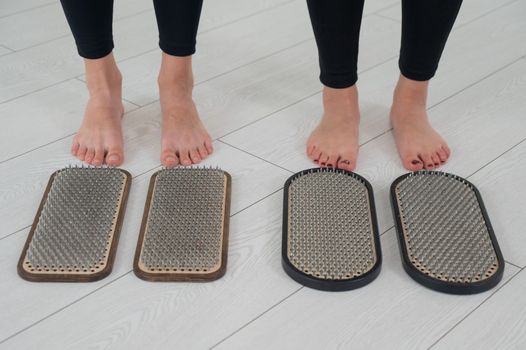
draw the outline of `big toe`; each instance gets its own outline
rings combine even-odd
[[[421,159],[415,154],[415,155],[404,156],[403,159],[403,164],[406,169],[410,171],[418,171],[423,169],[424,165]]]
[[[164,150],[161,155],[161,164],[166,167],[173,167],[179,164],[179,160],[174,150]]]
[[[357,156],[356,152],[342,152],[342,153],[337,163],[337,167],[345,170],[352,171],[356,168],[356,164]]]
[[[118,166],[122,164],[124,159],[123,154],[122,148],[118,147],[113,147],[108,150],[105,160],[106,164],[112,166]]]

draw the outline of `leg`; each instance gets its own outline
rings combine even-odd
[[[402,0],[402,40],[399,64],[401,74],[394,93],[393,103],[390,116],[399,153],[405,168],[412,171],[424,169],[433,169],[446,162],[451,153],[446,143],[442,138],[431,126],[428,120],[426,109],[427,94],[429,82],[436,72],[442,52],[463,0]]]
[[[112,21],[113,1],[107,0],[61,0],[64,11],[74,37],[79,54],[84,58],[87,84],[90,96],[82,124],[74,139],[71,151],[74,156],[88,164],[99,165],[105,163],[116,166],[123,162],[123,146],[121,124],[121,118],[124,111],[121,95],[121,76],[111,52],[113,48],[112,31]]]
[[[351,170],[355,169],[359,145],[358,134],[360,114],[358,104],[358,92],[355,84],[357,80],[357,65],[359,36],[364,0],[308,0],[307,2],[318,49],[321,74],[320,79],[324,85],[323,94],[324,113],[321,121],[307,141],[307,154],[315,162],[323,167],[335,167]]]
[[[182,1],[162,0],[154,0],[156,14],[159,31],[159,44],[162,51],[162,62],[158,80],[159,86],[161,107],[163,116],[161,150],[161,163],[166,166],[185,165],[197,164],[212,152],[212,141],[200,119],[195,105],[192,98],[193,79],[191,55],[195,52],[196,37],[202,4],[201,0]]]

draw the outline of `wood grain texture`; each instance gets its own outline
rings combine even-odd
[[[517,0],[478,0],[476,1],[463,1],[457,20],[455,21],[454,28],[460,27],[473,20],[479,17],[489,13],[499,8]],[[396,6],[391,6],[378,12],[379,15],[390,18],[394,20],[401,21],[401,6]]]
[[[80,75],[83,73],[82,61],[79,57],[72,37],[68,35],[9,55],[0,56],[0,75],[2,79],[0,86],[0,103]],[[118,61],[155,50],[159,56],[157,27],[154,14],[147,11],[127,17],[115,22],[113,27],[114,33],[115,48],[114,53]],[[231,11],[240,0],[208,1],[211,8],[203,12],[203,23],[200,27],[201,32],[210,31],[223,25],[234,22],[239,19],[265,10],[267,6],[280,5],[284,0],[258,2],[255,6],[242,6],[245,12]]]
[[[196,82],[201,82],[222,73],[227,72],[261,58],[275,53],[313,37],[306,7],[303,1],[294,1],[266,11],[255,17],[249,17],[209,32],[204,33],[197,38],[197,51],[193,58]],[[121,65],[122,74],[127,77],[123,87],[123,96],[136,104],[143,105],[158,99],[158,92],[157,79],[160,63],[160,56],[159,52],[154,51],[147,54],[128,60]]]
[[[71,35],[70,30],[59,1],[55,1],[46,6],[38,7],[6,17],[0,18],[0,43],[17,51],[61,37]],[[114,21],[118,21],[119,19],[139,13],[150,9],[150,15],[154,17],[152,2],[141,0],[120,0],[114,2]]]
[[[526,189],[524,185],[524,175],[526,171],[526,140],[519,145],[503,155],[495,161],[472,176],[472,180],[478,184],[479,190],[483,192],[487,207],[495,231],[498,236],[500,245],[504,255],[508,261],[522,267],[526,267],[526,238],[523,233],[526,226],[526,216],[524,215],[526,206]],[[523,75],[521,83],[526,83],[526,79]],[[510,84],[510,90],[514,85]]]
[[[45,89],[2,104],[0,104],[0,114],[10,134],[17,137],[0,137],[0,162],[32,150],[72,134],[78,130],[88,97],[88,93],[85,84],[75,79],[72,79]],[[132,104],[124,102],[124,107],[127,112],[137,108]],[[28,133],[28,127],[32,132]]]
[[[526,271],[522,270],[515,278],[506,285],[494,296],[470,315],[442,339],[432,348],[433,350],[448,349],[497,349],[501,350],[524,349],[526,345],[526,334],[524,330],[526,326],[526,287]]]
[[[432,122],[445,137],[454,151],[452,159],[444,168],[462,176],[470,174],[521,140],[526,136],[526,127],[523,116],[525,105],[520,102],[525,94],[524,85],[515,83],[521,80],[525,73],[524,59],[486,79],[431,109],[430,114]],[[320,97],[316,95],[223,138],[225,142],[292,171],[298,171],[312,166],[311,162],[305,155],[305,144],[309,134],[316,124],[321,114]],[[370,142],[361,148],[357,171],[373,183],[377,200],[380,231],[392,226],[392,221],[387,193],[391,181],[404,172],[398,159],[392,134],[389,132],[371,141],[374,137],[388,130],[388,105],[385,101],[390,98],[382,87],[388,85],[378,80],[372,80],[373,88],[360,85],[362,96],[368,96],[368,100],[362,103],[361,143]],[[448,92],[453,95],[458,85],[465,84],[469,85],[474,79],[460,76],[453,80],[453,73],[444,73],[440,76],[449,75],[450,84],[439,80],[435,85],[442,85],[440,90],[432,90],[431,94],[446,96]],[[396,67],[392,64],[378,67],[371,72],[377,79],[396,76]],[[506,115],[506,122],[500,123],[494,121],[502,119],[502,115]],[[367,81],[368,72],[362,75],[361,81]],[[385,74],[379,74],[380,69],[386,69]],[[513,84],[513,89],[508,88],[509,84]],[[368,110],[374,111],[369,115]]]
[[[12,53],[13,51],[5,47],[1,46],[0,47],[0,56],[5,55],[9,53]]]
[[[282,195],[280,189],[291,171],[313,166],[304,155],[305,139],[321,115],[316,52],[304,0],[205,0],[194,68],[199,84],[194,91],[198,108],[212,135],[243,150],[233,148],[220,141],[214,142],[215,152],[204,164],[220,166],[232,174],[232,213],[229,270],[223,279],[206,285],[154,285],[141,281],[130,273],[150,175],[159,169],[160,112],[155,81],[159,58],[155,20],[151,10],[132,14],[135,5],[117,0],[115,31],[118,58],[125,77],[125,94],[144,105],[126,114],[124,121],[126,169],[135,174],[112,275],[94,284],[30,284],[16,276],[16,262],[50,173],[76,161],[67,153],[84,105],[85,91],[72,78],[82,74],[82,65],[69,34],[46,42],[44,33],[21,33],[14,23],[6,29],[20,34],[21,43],[38,45],[0,56],[0,104],[0,119],[6,122],[0,132],[0,159],[14,158],[0,164],[0,270],[2,274],[0,309],[0,349],[34,349],[81,348],[208,348],[228,337],[220,348],[291,347],[299,341],[306,347],[425,349],[461,322],[443,340],[446,348],[463,348],[463,343],[481,348],[523,348],[524,277],[518,276],[484,303],[489,294],[471,297],[454,297],[432,292],[413,282],[402,270],[392,229],[383,238],[384,265],[379,279],[364,289],[338,295],[303,289],[284,274],[280,265]],[[526,56],[526,26],[524,1],[465,1],[431,89],[431,120],[453,147],[453,159],[444,169],[468,177],[480,188],[505,256],[513,263],[524,267],[522,178],[524,145],[515,146],[525,139],[526,60],[517,58]],[[382,231],[393,225],[387,194],[392,179],[404,172],[399,163],[387,118],[393,87],[398,75],[399,22],[370,14],[392,5],[391,12],[400,7],[397,0],[366,0],[362,34],[359,83],[362,108],[362,146],[358,172],[372,182]],[[58,19],[57,3],[46,0],[0,0],[0,22],[4,13],[23,20]],[[489,328],[479,341],[472,338],[488,318],[500,343],[491,342]],[[55,6],[54,17],[37,16],[42,6]],[[57,34],[64,22],[49,24],[52,36]],[[507,266],[505,280],[518,270]]]
[[[10,317],[0,319],[0,340],[80,298],[92,292],[103,285],[131,270],[147,189],[149,177],[157,170],[155,162],[143,162],[143,168],[151,165],[152,170],[134,178],[129,197],[118,248],[112,274],[104,280],[87,285],[83,284],[72,287],[66,284],[54,284],[50,286],[46,284],[30,285],[16,275],[16,261],[27,235],[27,229],[0,240],[0,260],[3,264],[0,268],[3,274],[3,281],[0,285],[0,292],[7,297],[0,299],[0,306]],[[232,189],[231,212],[235,218],[236,213],[274,192],[279,190],[290,173],[220,143],[214,144],[216,152],[203,163],[207,166],[220,164],[223,169],[232,175]],[[21,204],[25,209],[23,214],[29,218],[34,214],[43,190],[39,187],[28,191],[37,199],[26,197],[26,204]],[[42,181],[44,186],[49,173],[37,175],[32,182],[39,186]],[[231,242],[235,234],[233,219],[230,220],[230,238]],[[20,287],[20,293],[8,293],[15,285]],[[128,168],[132,174],[140,174],[137,168]],[[230,252],[229,265],[232,261],[234,253]],[[139,279],[130,276],[134,284]],[[41,168],[46,166],[41,163],[37,166]],[[57,167],[57,163],[46,164]],[[156,158],[147,156],[151,161]]]
[[[209,347],[238,328],[242,324],[271,307],[275,303],[297,290],[299,286],[285,275],[280,266],[280,242],[282,193],[278,192],[231,218],[229,269],[223,278],[212,283],[200,284],[154,284],[142,281],[130,274],[84,299],[89,302],[78,303],[42,323],[32,327],[24,337],[17,337],[3,344],[7,348],[26,349],[37,341],[42,349],[58,347],[73,348],[106,347],[114,349],[141,348],[154,348],[203,349]],[[72,322],[83,319],[82,327],[75,326]],[[199,336],[194,335],[199,328]]]
[[[53,0],[3,0],[0,4],[0,17],[4,17],[10,15],[20,12],[30,10],[34,8],[48,5],[54,2]]]
[[[389,230],[381,239],[384,261],[381,273],[377,279],[367,286],[348,293],[330,293],[304,288],[280,304],[278,308],[269,311],[218,346],[217,349],[244,349],[248,343],[254,349],[282,348],[321,349],[425,349],[485,299],[491,295],[492,291],[477,295],[460,297],[436,292],[423,287],[411,279],[404,271],[401,265],[394,230]],[[504,280],[508,279],[519,269],[507,265]]]

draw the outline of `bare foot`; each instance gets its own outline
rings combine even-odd
[[[195,105],[192,98],[193,80],[191,61],[191,56],[183,57],[171,56],[163,53],[162,63],[158,81],[159,85],[161,107],[163,116],[162,123],[161,162],[164,166],[170,167],[178,165],[190,165],[199,163],[213,152],[212,140],[200,119]]]
[[[435,169],[446,162],[450,156],[451,152],[447,144],[441,136],[433,129],[429,122],[426,109],[428,82],[413,81],[401,76],[395,90],[390,117],[399,154],[405,168],[411,171],[416,171],[424,169],[428,170]]]
[[[343,89],[335,89],[324,86],[323,95],[324,113],[322,119],[317,127],[311,134],[307,142],[307,154],[313,161],[323,167],[332,167],[339,168],[351,171],[355,169],[359,145],[359,121],[360,117],[358,103],[358,93],[355,85],[351,87]]]
[[[73,140],[71,153],[80,160],[88,164],[97,166],[105,163],[112,166],[117,166],[123,163],[123,143],[121,121],[124,110],[121,94],[121,83],[122,79],[115,62],[112,54],[100,59],[92,60],[85,59],[87,85],[90,96],[85,112],[83,121],[79,130]]]

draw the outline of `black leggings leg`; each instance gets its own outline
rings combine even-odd
[[[320,80],[324,85],[335,88],[344,88],[354,85],[357,80],[357,66],[360,30],[362,15],[364,4],[364,0],[307,0],[307,3],[318,49],[320,69],[321,67]]]
[[[114,46],[112,32],[113,0],[61,0],[61,3],[76,43],[79,55],[85,58],[91,59],[95,59],[103,57],[109,54],[112,50]]]
[[[76,43],[80,56],[90,59],[102,58],[110,53],[114,47],[112,29],[113,0],[60,0]],[[202,0],[154,0],[154,4],[159,32],[159,46],[165,53],[176,56],[185,56],[192,55],[195,51],[196,38],[202,5]]]
[[[355,84],[357,80],[357,63],[359,40],[359,34],[364,0],[307,0],[311,20],[318,48],[321,72],[320,77],[321,82],[328,87],[337,88],[349,87]],[[409,79],[422,81],[431,79],[435,73],[444,47],[463,0],[402,0],[402,35],[399,66],[402,74]]]

